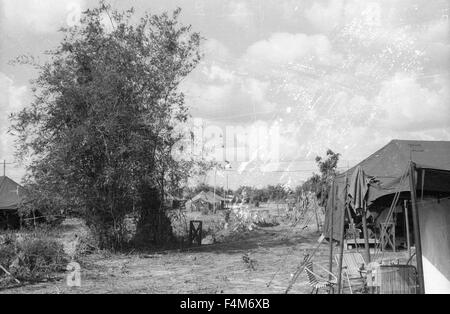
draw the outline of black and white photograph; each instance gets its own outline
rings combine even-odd
[[[0,0],[0,294],[132,294],[167,295],[166,305],[181,311],[273,311],[291,295],[324,294],[450,294],[450,51],[449,0]]]

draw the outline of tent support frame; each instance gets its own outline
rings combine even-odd
[[[414,162],[410,161],[409,177],[410,189],[412,208],[414,233],[414,237],[417,266],[418,275],[419,291],[420,295],[425,293],[424,285],[422,253],[421,242],[420,228],[419,223],[419,218],[416,195],[415,174],[416,166]]]
[[[404,200],[404,209],[405,219],[405,223],[407,238],[407,246],[409,258],[411,258],[411,251],[410,238],[409,223],[409,219],[408,215],[409,215],[408,211],[408,207],[407,200]]]

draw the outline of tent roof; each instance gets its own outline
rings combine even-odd
[[[450,171],[450,141],[427,141],[405,140],[392,140],[386,145],[350,169],[346,172],[350,176],[357,167],[361,166],[364,172],[368,175],[380,178],[395,178],[400,177],[408,166],[410,159],[420,167],[446,170]],[[338,177],[345,177],[344,173]]]
[[[200,200],[211,203],[218,202],[220,202],[224,200],[225,199],[217,194],[214,197],[214,193],[210,191],[207,192],[203,191],[201,192],[192,198],[192,202],[193,200],[194,202]]]
[[[350,179],[354,171],[360,166],[366,175],[374,177],[378,184],[372,184],[369,189],[368,202],[370,204],[376,199],[384,195],[395,193],[397,191],[409,191],[409,184],[408,180],[401,180],[402,175],[408,170],[410,159],[414,162],[418,168],[437,169],[446,171],[450,171],[450,141],[424,141],[402,140],[392,140],[386,145],[347,171],[337,176],[335,181],[338,186],[338,190],[342,191],[344,184],[346,175]]]
[[[6,176],[0,176],[0,210],[16,210],[21,200],[23,200],[24,195],[22,186],[17,183],[8,177]]]

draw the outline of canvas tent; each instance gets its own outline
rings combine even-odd
[[[443,209],[446,205],[450,196],[450,141],[425,141],[393,140],[385,146],[352,168],[336,177],[328,197],[327,210],[324,229],[325,236],[338,240],[342,239],[342,230],[344,216],[360,217],[366,219],[370,212],[390,205],[397,194],[410,201],[411,206],[418,212],[417,235],[420,240],[420,234],[424,235],[416,249],[420,249],[421,244],[428,241],[428,245],[422,253],[424,259],[435,267],[440,276],[446,278],[443,285],[450,289],[450,266],[448,262],[450,258],[450,208]],[[429,276],[425,273],[425,282]]]
[[[1,176],[0,179],[0,229],[7,227],[15,226],[18,222],[18,217],[17,210],[20,203],[24,201],[25,197],[24,191],[22,187],[7,176]]]
[[[371,206],[375,201],[380,199],[384,196],[388,196],[398,192],[410,192],[408,171],[411,157],[417,169],[424,169],[426,174],[422,177],[422,171],[418,171],[416,178],[420,188],[419,195],[420,196],[423,182],[423,190],[443,194],[450,193],[450,183],[449,179],[450,165],[450,141],[423,141],[393,140],[385,146],[352,168],[336,177],[334,181],[335,185],[335,198],[336,205],[333,214],[333,239],[340,240],[339,226],[341,225],[340,214],[344,209],[345,194],[358,189],[358,184],[363,184],[365,188],[364,194],[353,195],[357,199],[349,197],[346,200],[352,204],[360,203],[362,198],[366,201],[367,206]],[[327,215],[325,223],[325,231],[329,232],[330,227],[329,210],[331,206],[332,197],[330,192],[327,207]],[[357,209],[351,208],[352,214],[356,214]]]
[[[22,186],[21,186],[7,176],[2,176],[0,179],[0,210],[6,211],[7,210],[17,210],[19,205],[24,199],[24,192]]]

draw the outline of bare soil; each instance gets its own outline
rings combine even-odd
[[[320,235],[314,221],[306,226],[300,222],[293,228],[291,223],[283,222],[273,227],[260,227],[251,231],[241,233],[225,242],[191,248],[183,251],[173,250],[148,254],[136,253],[128,254],[97,254],[89,255],[79,262],[81,266],[81,287],[69,287],[66,283],[66,274],[60,274],[60,279],[53,282],[47,282],[4,289],[0,293],[76,294],[131,293],[180,293],[184,294],[195,293],[243,293],[254,294],[267,293],[276,294],[285,292],[298,266],[303,260],[305,254],[313,251],[318,245],[317,239]],[[87,232],[79,221],[71,220],[64,223],[59,237],[69,252],[73,246],[74,234]],[[329,245],[324,241],[315,254],[314,261],[328,268],[329,254]],[[305,274],[301,273],[289,293],[309,293],[311,290]]]
[[[278,293],[284,293],[295,270],[303,258],[304,251],[316,247],[319,234],[314,230],[292,228],[288,225],[281,225],[274,227],[262,228],[243,234],[229,242],[202,246],[181,252],[176,250],[150,254],[123,254],[104,256],[99,254],[91,255],[81,261],[81,287],[67,287],[65,274],[61,274],[61,280],[54,282],[48,282],[18,287],[0,291],[0,293],[137,293]],[[310,289],[302,274],[290,293],[308,293]],[[327,249],[324,244],[318,253],[318,259],[326,261]],[[75,229],[68,226],[67,230],[70,235],[62,238],[70,239]]]

